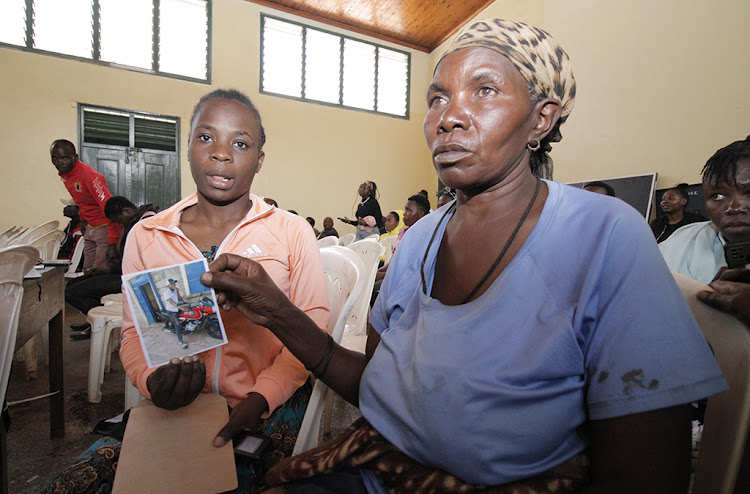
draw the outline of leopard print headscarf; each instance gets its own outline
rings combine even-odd
[[[560,123],[564,122],[573,109],[576,91],[576,85],[569,57],[552,36],[540,29],[522,23],[500,19],[484,19],[473,22],[464,28],[440,60],[452,52],[469,47],[484,47],[498,52],[505,56],[514,64],[536,93],[545,98],[556,98],[561,104],[561,114]]]

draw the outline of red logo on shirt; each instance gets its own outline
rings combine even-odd
[[[81,192],[81,186],[80,182],[75,182],[74,184],[74,188],[76,192]]]

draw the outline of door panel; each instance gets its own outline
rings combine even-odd
[[[102,174],[107,182],[108,187],[112,195],[118,195],[129,197],[128,194],[129,187],[127,183],[127,165],[128,159],[127,148],[114,146],[92,145],[84,144],[81,155],[81,160]]]
[[[179,172],[176,153],[163,151],[143,150],[139,154],[139,162],[143,170],[144,198],[144,203],[152,203],[161,210],[165,209],[180,200],[180,189]]]
[[[180,200],[180,178],[178,161],[176,152],[143,150],[110,146],[83,144],[82,160],[101,173],[105,178],[112,194],[126,197],[136,205],[151,203],[163,210]]]
[[[124,196],[137,205],[152,203],[161,210],[168,208],[180,199],[179,130],[180,118],[79,104],[79,124],[82,137],[80,158],[104,176],[112,195]],[[137,148],[135,143],[146,146]]]

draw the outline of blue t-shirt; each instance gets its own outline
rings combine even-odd
[[[424,293],[419,269],[434,230],[437,234],[425,262],[426,292],[431,293],[436,255],[449,218],[441,219],[448,205],[420,220],[405,236],[391,262],[370,321],[382,339],[362,378],[359,399],[362,415],[395,446],[422,464],[443,469],[470,483],[496,485],[532,476],[554,467],[586,449],[587,441],[579,428],[588,420],[599,420],[691,402],[727,389],[725,382],[709,348],[661,256],[649,226],[637,212],[622,201],[548,181],[549,194],[537,225],[515,257],[481,297],[460,306],[446,306]],[[502,246],[465,246],[469,248],[487,248],[497,252]]]

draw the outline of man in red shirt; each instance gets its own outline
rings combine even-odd
[[[104,213],[105,202],[111,197],[106,181],[103,176],[88,165],[79,161],[75,146],[68,140],[61,139],[53,142],[50,149],[51,160],[74,201],[79,207],[82,229],[85,229],[84,238],[84,271],[90,270],[97,266],[105,265],[108,261],[108,252],[115,254],[120,236],[120,228],[118,224],[107,219]]]

